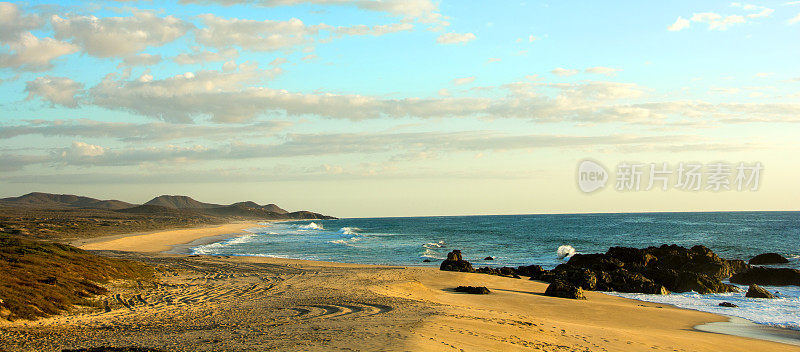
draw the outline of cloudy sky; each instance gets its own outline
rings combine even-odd
[[[33,191],[71,193],[140,203],[160,194],[187,194],[203,201],[226,203],[243,200],[278,204],[289,209],[309,209],[341,216],[378,216],[704,210],[798,210],[800,122],[800,0],[745,3],[714,1],[623,1],[617,2],[394,0],[179,0],[175,1],[24,1],[0,5],[0,196],[14,196]],[[764,169],[758,191],[615,191],[613,175],[607,188],[587,196],[576,187],[576,165],[586,158],[601,162],[613,173],[618,163],[762,163]]]

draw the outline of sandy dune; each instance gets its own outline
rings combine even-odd
[[[194,256],[105,251],[104,255],[135,259],[153,264],[160,271],[156,283],[117,283],[107,296],[99,297],[104,309],[81,310],[31,323],[7,323],[0,327],[0,351],[60,351],[65,348],[82,348],[102,346],[140,346],[168,351],[339,350],[398,351],[741,351],[799,351],[799,347],[733,336],[700,332],[691,328],[699,323],[726,320],[721,316],[629,300],[588,291],[586,302],[542,296],[546,283],[478,274],[443,272],[431,267],[385,267],[269,258]],[[457,285],[482,285],[493,291],[488,295],[469,295],[451,291]],[[130,248],[134,243],[127,241],[106,242],[103,248]],[[135,238],[147,244],[155,238],[188,239],[181,236],[149,236]],[[144,247],[150,252],[160,247],[154,244]]]

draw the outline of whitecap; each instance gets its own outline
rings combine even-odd
[[[335,240],[327,241],[327,243],[335,244],[339,244],[354,247],[353,242],[359,241],[362,237],[355,236],[348,239],[339,239]]]
[[[442,240],[443,241],[434,242],[430,242],[423,245],[424,248],[442,248],[444,247],[446,243]]]
[[[438,253],[430,249],[426,248],[421,257],[424,257],[434,259],[443,260],[446,258],[445,257]]]
[[[559,259],[562,259],[573,256],[576,252],[574,248],[572,246],[568,245],[561,245],[557,250],[557,255]]]
[[[311,222],[310,224],[298,226],[299,229],[312,230],[320,230],[324,229],[323,226],[314,222]]]
[[[357,234],[358,231],[363,231],[359,228],[355,227],[344,227],[340,229],[339,232],[346,235],[353,235]]]

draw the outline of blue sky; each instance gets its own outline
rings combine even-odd
[[[187,0],[183,1],[16,2],[0,4],[0,162],[0,193],[10,196],[37,190],[140,202],[162,193],[185,193],[206,201],[231,202],[246,198],[262,203],[274,202],[293,209],[308,208],[344,216],[611,211],[797,209],[785,198],[796,199],[796,136],[800,119],[800,45],[800,1],[752,2],[512,2],[412,0]],[[607,191],[587,197],[575,188],[575,164],[588,157],[612,166],[621,161],[660,162],[762,161],[765,165],[764,187],[757,192],[739,193],[644,192],[633,194]]]

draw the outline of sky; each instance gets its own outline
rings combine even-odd
[[[139,203],[162,194],[185,194],[205,202],[228,203],[245,200],[277,204],[289,210],[306,209],[342,217],[662,211],[798,210],[800,161],[800,1],[725,2],[721,1],[618,1],[614,2],[393,0],[182,0],[172,1],[28,1],[0,3],[0,196],[16,196],[34,191],[74,194]],[[599,163],[609,175],[605,187],[587,194],[578,187],[578,165],[586,159]],[[681,189],[682,165],[697,165],[703,184],[697,189]],[[618,187],[626,165],[640,165],[642,188]],[[755,167],[757,187],[736,188],[737,166]],[[652,171],[665,165],[670,172],[667,189],[646,186]],[[731,183],[718,190],[707,182],[714,179],[713,165],[726,165]]]

